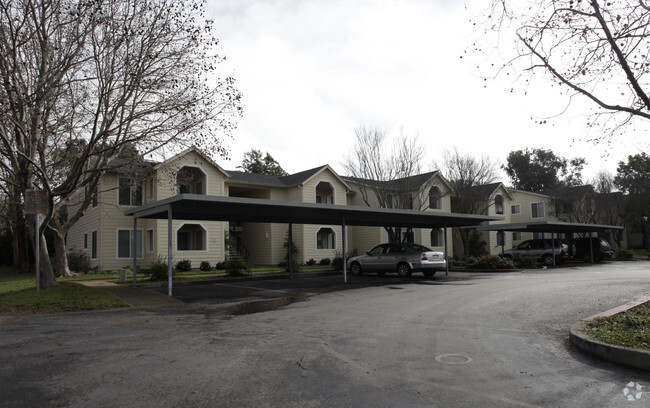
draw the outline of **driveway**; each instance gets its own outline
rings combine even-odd
[[[161,407],[476,407],[619,407],[650,405],[650,374],[615,366],[579,352],[568,341],[569,326],[575,321],[650,294],[650,262],[623,262],[518,273],[470,275],[457,279],[394,281],[346,290],[331,290],[271,311],[232,317],[222,313],[221,305],[193,303],[178,306],[96,312],[0,317],[0,407]],[[629,392],[640,383],[641,391]],[[629,401],[630,394],[639,401]]]

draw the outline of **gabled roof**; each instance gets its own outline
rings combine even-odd
[[[192,152],[194,152],[213,166],[227,177],[230,175],[213,160],[199,149],[194,146],[188,148],[166,160],[157,164],[154,169],[158,169]]]
[[[475,186],[472,187],[472,190],[476,192],[478,196],[485,197],[490,197],[499,187],[503,187],[503,189],[507,194],[509,199],[511,200],[514,198],[510,192],[501,181],[493,183]]]
[[[230,176],[226,181],[227,183],[253,185],[271,187],[287,188],[299,186],[304,184],[320,173],[325,170],[329,170],[349,189],[348,184],[332,170],[329,165],[324,165],[286,176],[279,176],[259,174],[233,170],[227,171]]]
[[[583,185],[579,186],[573,186],[569,187],[565,186],[559,186],[546,190],[545,190],[540,193],[556,198],[564,198],[568,199],[581,198],[587,194],[594,193],[594,188],[590,185]]]
[[[424,185],[437,175],[450,190],[452,188],[447,181],[438,170],[429,172],[403,178],[385,181],[378,181],[354,177],[348,176],[344,176],[343,179],[355,184],[373,184],[378,183],[383,184],[386,190],[399,190],[405,185],[411,186],[415,189],[419,188]]]

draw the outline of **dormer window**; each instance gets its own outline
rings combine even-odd
[[[504,214],[504,199],[502,195],[497,195],[495,198],[495,213],[498,214]]]
[[[429,208],[432,209],[441,209],[441,193],[439,188],[434,186],[429,191]]]

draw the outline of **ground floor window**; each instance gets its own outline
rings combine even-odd
[[[132,244],[133,230],[128,230],[118,230],[117,233],[118,234],[117,241],[118,239],[117,248],[117,258],[132,258],[133,256],[131,252]],[[141,259],[143,255],[142,251],[143,247],[142,242],[142,230],[136,230],[136,256]]]
[[[513,232],[512,235],[512,240],[515,241],[521,241],[522,239],[522,233],[520,232]]]
[[[154,251],[154,230],[152,229],[148,229],[146,235],[146,244],[147,252],[149,252],[150,253]]]
[[[533,235],[533,239],[544,239],[544,233],[542,232],[534,232]]]
[[[438,247],[443,246],[443,234],[442,229],[432,229],[430,233],[430,246],[434,247]]]
[[[177,251],[201,251],[206,249],[206,231],[200,224],[184,224],[177,232]]]
[[[336,237],[335,233],[332,228],[320,228],[317,233],[317,249],[336,249]]]
[[[502,231],[497,231],[496,234],[496,245],[500,247],[505,245],[505,233]]]
[[[98,235],[96,230],[91,232],[91,259],[97,259],[98,239]]]

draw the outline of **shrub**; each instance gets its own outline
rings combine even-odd
[[[319,265],[324,265],[322,266],[330,265],[331,263],[331,259],[329,258],[324,258],[319,261]]]
[[[191,271],[191,261],[186,259],[182,259],[184,260],[179,260],[175,265],[175,267],[176,271],[181,272],[187,272]]]
[[[524,257],[520,255],[515,255],[513,258],[513,262],[516,267],[524,269],[536,268],[537,266],[537,262],[534,258],[530,257]]]
[[[231,276],[242,276],[250,273],[250,269],[246,262],[239,258],[234,258],[236,259],[231,259],[224,262],[224,268],[227,274]]]
[[[481,257],[474,263],[467,266],[473,269],[509,269],[514,268],[513,262],[511,260],[502,258],[502,257],[494,255],[486,255]]]
[[[624,249],[620,249],[614,255],[616,259],[631,259],[634,257],[634,253],[632,251]]]
[[[215,268],[217,270],[225,270],[226,265],[226,261],[225,260],[223,261],[217,262]]]
[[[316,261],[312,258],[310,259],[306,262],[306,265],[311,266],[315,265],[316,263]]]
[[[150,266],[149,273],[150,271],[150,280],[166,280],[168,277],[168,264],[166,260],[160,254],[156,260]]]
[[[209,271],[212,269],[211,264],[207,261],[202,261],[199,269],[202,271]]]
[[[342,256],[337,256],[335,257],[334,257],[331,263],[332,267],[333,270],[338,271],[343,269],[343,260]]]
[[[488,254],[487,247],[487,243],[485,240],[481,240],[481,236],[476,230],[472,230],[470,234],[468,242],[468,246],[469,250],[468,251],[470,256],[480,257]]]
[[[70,252],[67,254],[68,266],[71,271],[76,272],[88,273],[90,269],[90,261],[87,256],[85,252],[81,251],[74,252]]]

